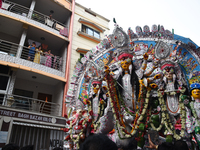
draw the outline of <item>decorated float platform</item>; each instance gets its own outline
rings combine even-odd
[[[126,32],[116,24],[112,34],[108,35],[95,47],[88,51],[86,55],[78,60],[76,64],[66,97],[66,105],[67,109],[66,118],[66,127],[64,130],[66,133],[64,147],[68,149],[79,149],[81,143],[89,136],[93,134],[102,133],[108,135],[120,148],[127,147],[132,140],[137,140],[138,147],[143,148],[148,142],[147,134],[150,134],[152,139],[155,144],[162,142],[173,142],[177,140],[182,140],[186,141],[190,149],[198,148],[200,144],[200,125],[199,121],[200,117],[200,58],[200,48],[190,39],[175,34],[168,30],[165,30],[163,25],[152,25],[151,29],[146,24],[143,28],[139,26],[135,27],[135,32],[129,27]]]

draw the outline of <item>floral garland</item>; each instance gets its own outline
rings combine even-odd
[[[115,119],[116,119],[116,126],[117,130],[119,127],[120,130],[119,132],[119,129],[118,131],[118,135],[120,138],[121,139],[129,138],[134,135],[135,135],[139,127],[140,123],[143,119],[145,114],[146,114],[146,112],[149,102],[150,92],[150,88],[147,92],[145,102],[143,110],[142,108],[142,113],[139,115],[136,114],[136,117],[139,119],[135,119],[135,126],[132,131],[131,133],[128,133],[124,127],[120,125],[119,120],[117,120],[116,117],[117,119],[115,112],[113,112],[114,114]],[[123,135],[125,138],[122,138],[120,135],[120,131]],[[111,104],[112,106],[112,103]]]
[[[98,116],[103,116],[102,115],[105,107],[104,106],[105,103],[104,100],[100,99],[100,101],[98,107]],[[96,132],[97,129],[100,125],[100,119],[99,118],[101,117],[98,117],[96,121],[95,122],[93,121],[91,126],[93,127]],[[91,113],[92,109],[91,103],[89,99],[87,99],[86,102],[88,109],[89,113],[90,111]]]
[[[186,116],[186,112],[184,106],[184,105],[181,100],[181,98],[186,89],[184,88],[179,88],[177,92],[178,93],[180,92],[181,93],[179,97],[179,105],[180,111],[181,127],[181,131],[180,136],[176,134],[175,129],[174,131],[174,126],[172,124],[170,120],[169,114],[167,113],[166,112],[167,109],[165,104],[163,96],[164,94],[164,92],[161,93],[161,90],[158,90],[158,94],[159,100],[161,107],[162,117],[160,126],[158,128],[154,128],[156,127],[151,123],[151,126],[153,129],[158,131],[161,130],[162,126],[165,125],[166,129],[167,129],[165,133],[166,135],[167,131],[172,134],[173,134],[174,138],[178,140],[182,138],[180,137],[184,137],[185,125],[186,121],[185,120]],[[174,95],[177,93],[175,92],[165,92],[169,95]]]
[[[162,105],[161,106],[161,110],[165,113],[162,113],[162,116],[164,120],[164,124],[167,130],[166,129],[165,133],[166,135],[168,131],[170,134],[173,134],[173,126],[170,121],[170,119],[168,113],[166,113],[167,108],[166,107],[163,96],[161,93],[160,89],[158,92],[159,100],[160,101]]]
[[[146,92],[146,98],[141,98],[141,104],[142,104],[139,112],[137,111],[136,113],[134,122],[132,130],[130,133],[125,129],[125,125],[123,121],[123,117],[120,112],[121,109],[119,104],[119,100],[120,98],[120,101],[123,101],[120,95],[118,100],[118,97],[116,93],[117,92],[115,87],[114,84],[114,80],[110,74],[109,73],[109,69],[105,67],[106,69],[106,75],[105,77],[108,84],[108,96],[109,94],[112,109],[116,123],[116,127],[118,134],[119,138],[122,139],[129,138],[135,134],[136,134],[137,131],[141,122],[144,118],[144,116],[146,113],[149,102],[149,100],[151,88],[147,87],[147,93],[144,89],[144,86],[141,85],[140,88],[140,98],[142,94],[144,94],[143,90]],[[121,137],[121,133],[122,133],[125,138],[123,138]],[[124,106],[126,109],[125,105]],[[138,107],[137,105],[136,107]]]
[[[132,133],[134,131],[135,127],[136,124],[138,119],[139,119],[139,115],[142,113],[144,106],[145,97],[143,96],[145,92],[146,94],[146,89],[144,85],[143,86],[143,82],[144,81],[140,80],[140,84],[141,82],[140,87],[139,97],[140,101],[139,99],[138,102],[141,101],[141,104],[139,112],[137,110],[133,125],[131,132]]]
[[[122,108],[124,108],[126,112],[132,116],[135,116],[135,114],[131,111],[128,109],[128,106],[127,108],[122,97],[119,90],[118,86],[116,86],[117,88],[117,90],[119,97],[120,102],[122,106]]]
[[[144,116],[146,113],[149,102],[149,100],[151,88],[147,88],[146,98],[145,99],[144,108],[142,110],[141,114],[140,114],[138,119],[137,119],[135,127],[132,132],[131,135],[134,135],[139,127],[140,122],[143,120]]]
[[[120,125],[124,127],[125,127],[125,125],[123,121],[123,117],[121,113],[121,109],[119,104],[119,100],[116,93],[117,93],[115,86],[114,79],[113,80],[112,76],[108,75],[106,75],[106,77],[108,85],[108,93],[111,99],[111,103],[112,111],[113,111],[115,120],[120,120],[121,118]]]
[[[98,116],[99,116],[96,121],[91,124],[94,126],[94,131],[96,131],[100,124],[100,115],[101,117],[104,110],[104,102],[105,104],[104,100],[100,99],[100,102],[98,108]]]
[[[200,126],[200,121],[199,123],[198,117],[194,108],[194,102],[191,102],[190,105],[193,115],[194,116],[196,121],[197,121],[198,126]]]
[[[146,89],[144,85],[143,86],[143,82],[144,81],[140,80],[140,89],[139,93],[138,104],[141,100],[141,106],[139,111],[135,111],[137,112],[135,114],[130,111],[125,105],[124,100],[122,98],[119,90],[117,86],[117,89],[119,97],[119,99],[123,108],[124,108],[126,112],[132,116],[133,116],[135,117],[131,132],[132,133],[134,131],[135,127],[136,124],[140,114],[142,113],[144,101],[144,97],[141,96],[146,92],[145,88]],[[135,108],[138,109],[138,106]],[[125,131],[126,133],[128,132],[126,131]]]
[[[114,115],[114,118],[116,122],[116,127],[118,134],[119,138],[122,139],[126,139],[121,137],[119,129],[120,129],[122,134],[127,138],[131,137],[125,129],[125,125],[123,121],[123,117],[122,119],[123,116],[121,114],[119,115],[121,108],[116,106],[121,106],[116,103],[120,103],[119,102],[117,97],[118,96],[113,94],[116,93],[116,89],[114,87],[113,80],[112,80],[113,78],[109,75],[107,73],[106,77],[108,85],[108,94],[110,98],[111,105],[112,111]],[[121,121],[120,119],[121,116]]]
[[[113,78],[109,75],[107,73],[106,77],[108,85],[108,93],[111,99],[111,105],[115,120],[116,120],[116,126],[117,130],[119,127],[120,130],[120,131],[118,130],[118,136],[122,139],[123,139],[120,134],[120,132],[121,131],[121,132],[125,138],[129,138],[135,134],[139,127],[140,123],[143,119],[147,109],[149,102],[150,93],[151,89],[149,88],[148,87],[148,92],[146,94],[145,102],[143,107],[141,107],[140,112],[138,112],[136,113],[135,126],[133,126],[131,133],[128,132],[125,128],[125,127],[122,116],[123,115],[119,114],[120,112],[120,108],[118,98],[116,94],[116,89],[113,82]],[[121,116],[121,121],[120,119]],[[113,94],[110,94],[111,93]]]
[[[144,130],[144,131],[141,136],[141,137],[137,137],[136,140],[139,141],[142,139],[140,138],[144,137],[145,134],[148,127],[148,123],[150,116],[149,118],[151,109],[148,109],[147,116],[146,120],[144,124],[145,125]],[[139,126],[141,124],[140,122]]]
[[[75,143],[78,149],[79,149],[79,143],[78,143],[80,139],[81,135],[83,135],[83,129],[85,128],[82,128],[80,133],[78,134],[76,139],[73,138],[72,129],[72,122],[73,122],[71,119],[70,124],[70,129],[69,127],[70,131],[70,136],[71,140]],[[86,123],[86,119],[82,122],[82,126]]]
[[[158,128],[156,128],[152,122],[152,120],[150,117],[150,124],[153,130],[160,131],[162,128],[164,124],[165,116],[165,112],[162,110],[166,109],[164,108],[164,104],[161,98],[159,98],[159,102],[161,107],[162,107],[161,112],[162,115],[161,122]],[[151,115],[151,114],[150,113],[150,115]]]

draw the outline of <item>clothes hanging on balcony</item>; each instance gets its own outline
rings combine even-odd
[[[46,55],[46,59],[45,66],[51,67],[52,61],[52,57],[50,55]]]
[[[40,56],[40,64],[45,65],[46,59],[46,57],[44,56]]]
[[[62,28],[64,29],[60,29],[60,34],[64,36],[68,37],[68,29],[66,28]]]
[[[61,72],[62,70],[62,62],[63,60],[61,56],[59,59],[59,68],[58,68]]]
[[[2,6],[2,0],[0,0],[0,9]]]
[[[59,61],[59,56],[54,56],[54,63],[53,68],[55,69],[59,69],[59,65],[60,59]]]

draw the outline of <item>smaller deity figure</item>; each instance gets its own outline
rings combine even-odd
[[[168,111],[172,116],[176,116],[178,115],[180,111],[179,106],[178,94],[176,94],[176,92],[178,89],[178,85],[180,86],[182,85],[178,84],[178,80],[176,78],[175,69],[175,65],[171,62],[166,62],[161,66],[161,70],[163,70],[164,78],[163,76],[164,85],[165,93],[167,94],[166,97],[166,103],[168,110]],[[175,92],[174,94],[170,94],[171,92]]]
[[[191,89],[191,96],[194,101],[195,102],[191,102],[190,104],[192,111],[193,115],[195,118],[195,131],[196,139],[198,143],[199,147],[200,145],[200,83],[193,83],[193,85],[192,83],[190,87]]]
[[[94,77],[92,83],[92,89],[89,98],[90,104],[88,110],[92,110],[93,111],[92,120],[92,124],[94,127],[92,131],[90,132],[96,132],[97,127],[99,124],[100,119],[104,114],[105,109],[107,106],[107,97],[106,92],[107,94],[107,89],[105,85],[105,80],[104,82],[100,76],[98,77]]]
[[[91,105],[94,115],[93,113],[94,117],[94,119],[95,121],[98,117],[98,113],[99,99],[100,90],[102,83],[101,79],[100,79],[97,77],[96,76],[93,80],[92,85],[92,92],[90,97],[89,98],[91,101]]]

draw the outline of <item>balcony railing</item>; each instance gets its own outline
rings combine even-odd
[[[3,40],[0,39],[0,54],[11,55],[9,56],[17,57],[17,52],[22,50],[21,55],[18,56],[19,57],[22,59],[28,60],[38,64],[46,66],[57,70],[62,71],[63,61],[62,57],[53,55],[53,54],[44,53],[44,52],[40,51],[37,49],[35,50],[31,50],[27,47],[18,45],[18,44],[13,43]]]
[[[54,19],[53,19],[48,16],[38,12],[34,10],[34,11],[29,10],[29,8],[22,6],[18,4],[12,2],[6,1],[7,2],[2,2],[2,6],[1,8],[8,11],[13,12],[13,13],[21,15],[36,21],[46,25],[54,29],[59,31],[62,30],[66,29],[66,25],[63,24]]]
[[[26,111],[30,111],[40,113],[48,114],[56,116],[59,116],[60,105],[55,103],[50,102],[37,99],[25,97],[17,95],[9,95],[5,94],[4,97],[0,97],[0,106],[10,107],[11,108],[18,109]]]

